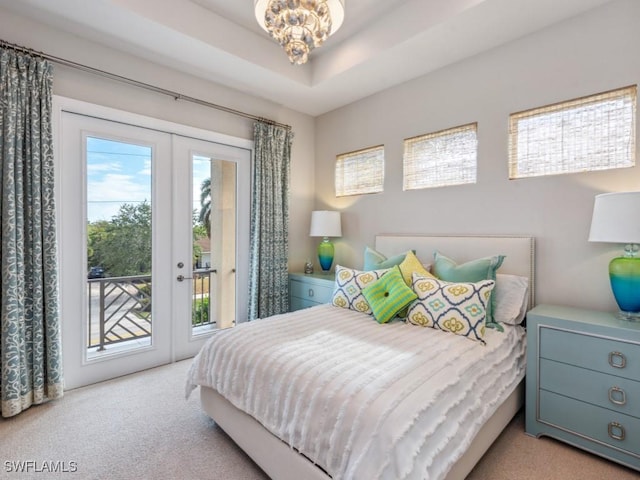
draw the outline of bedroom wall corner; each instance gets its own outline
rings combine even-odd
[[[217,83],[192,76],[181,71],[179,66],[168,68],[125,52],[80,39],[68,33],[25,18],[0,7],[0,37],[5,41],[87,65],[156,86],[286,124],[291,125],[294,133],[291,167],[290,226],[289,232],[291,267],[302,271],[305,257],[311,249],[311,240],[308,235],[309,217],[314,205],[315,119],[311,116],[288,109],[263,98],[245,94]],[[54,94],[156,118],[251,140],[253,136],[252,120],[196,104],[178,100],[71,68],[54,64]]]
[[[343,211],[343,236],[337,244],[336,262],[358,268],[362,266],[362,252],[366,245],[373,245],[375,235],[381,233],[440,234],[521,234],[535,236],[537,252],[537,301],[610,311],[617,309],[609,286],[607,263],[622,250],[617,245],[588,243],[587,239],[595,195],[602,192],[640,189],[640,165],[625,169],[514,180],[507,180],[508,118],[510,113],[639,83],[640,64],[633,55],[633,46],[640,45],[640,1],[616,0],[540,31],[323,115],[317,119],[316,157],[316,209],[328,206]],[[477,121],[478,125],[478,177],[477,184],[410,191],[402,191],[402,161],[403,139]],[[336,154],[380,144],[385,144],[385,192],[380,194],[338,198],[334,195],[333,174]]]

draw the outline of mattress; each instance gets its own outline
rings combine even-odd
[[[237,408],[252,416],[268,430],[324,470],[334,479],[442,479],[464,452],[484,423],[524,377],[525,337],[522,327],[505,325],[504,333],[489,329],[485,336],[486,345],[448,332],[410,325],[398,320],[380,325],[369,315],[328,305],[320,306],[242,324],[214,335],[194,359],[187,378],[187,395],[199,385],[213,388]]]

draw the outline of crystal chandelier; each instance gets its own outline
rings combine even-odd
[[[255,14],[260,26],[285,49],[291,63],[299,65],[307,62],[310,51],[319,46],[332,34],[336,32],[343,22],[344,14],[344,0],[255,0]]]

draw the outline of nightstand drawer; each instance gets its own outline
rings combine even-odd
[[[620,340],[562,330],[541,325],[539,333],[540,357],[549,359],[634,380],[640,381],[640,345]]]
[[[292,280],[290,283],[291,296],[296,297],[303,300],[307,300],[316,303],[314,304],[327,303],[330,301],[333,291],[331,287]]]
[[[335,285],[335,278],[334,274],[324,273],[310,274],[290,273],[289,276],[290,311],[293,311],[322,304],[330,303]]]
[[[540,420],[560,429],[585,437],[590,440],[615,448],[636,458],[640,458],[640,419],[582,402],[549,392],[541,390],[539,408]]]
[[[292,296],[290,300],[290,311],[294,311],[315,306],[319,305],[319,303],[314,301],[307,300]]]
[[[540,359],[539,372],[539,388],[578,400],[589,403],[640,418],[640,382],[581,368],[566,364],[545,359]]]
[[[536,436],[548,435],[640,471],[640,322],[622,322],[612,313],[550,305],[538,305],[527,314],[526,432]]]

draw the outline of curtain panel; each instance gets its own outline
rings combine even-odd
[[[254,156],[252,182],[253,189],[251,218],[250,251],[249,320],[252,320],[286,312],[289,308],[288,275],[288,240],[290,155],[293,135],[290,129],[263,122],[257,122],[254,126]]]
[[[0,386],[1,416],[8,417],[15,415],[34,404],[61,397],[63,393],[62,365],[58,291],[57,257],[51,112],[52,100],[52,65],[45,60],[6,49],[0,49],[0,160],[1,244],[0,365]]]

